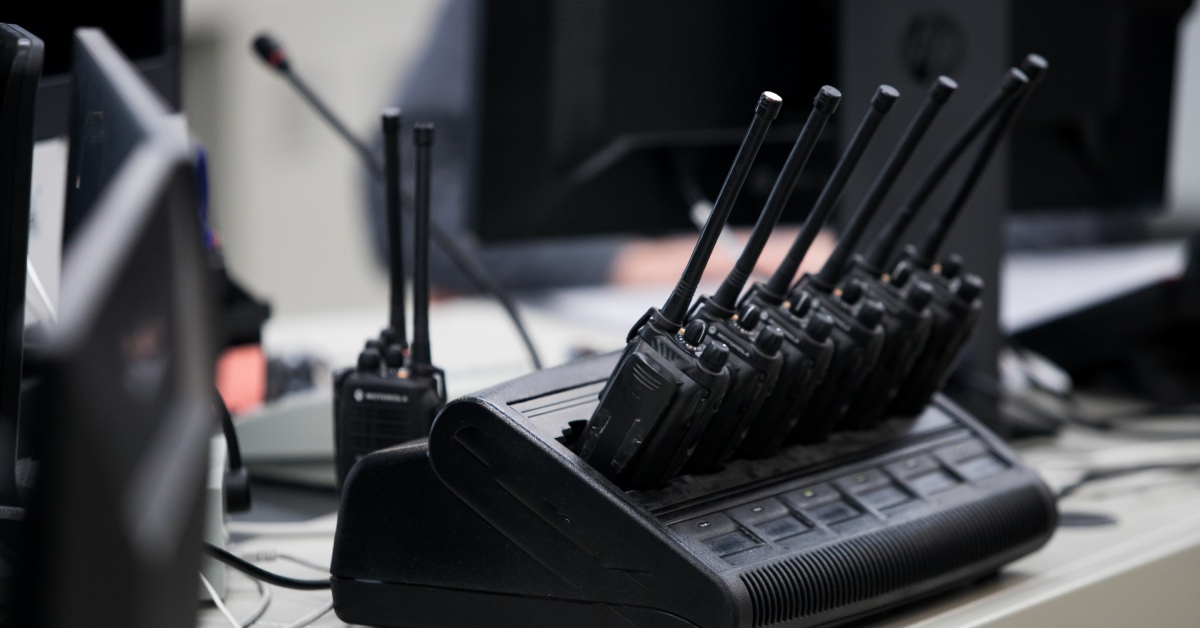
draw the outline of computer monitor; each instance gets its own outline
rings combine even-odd
[[[836,83],[836,2],[693,0],[599,0],[592,2],[537,0],[517,3],[481,0],[470,110],[474,114],[467,199],[473,229],[484,242],[636,231],[653,234],[692,229],[688,211],[695,200],[714,199],[752,116],[755,99],[764,89],[779,93],[786,101],[732,214],[733,224],[752,224],[822,85]],[[826,132],[782,220],[796,222],[804,217],[836,156],[834,133]]]
[[[43,59],[43,42],[17,25],[0,24],[0,96],[0,506],[18,506],[18,499],[15,469],[18,413],[21,382],[24,326],[24,305],[30,212],[34,105]]]
[[[473,229],[483,242],[635,231],[652,234],[688,228],[688,198],[715,196],[744,129],[754,97],[763,90],[777,91],[786,101],[734,211],[732,223],[752,224],[818,87],[826,82],[844,91],[845,99],[781,221],[801,221],[872,90],[882,81],[898,86],[903,98],[847,191],[839,217],[853,210],[890,151],[932,80],[945,72],[962,86],[894,189],[894,203],[963,126],[949,121],[976,108],[1003,70],[1031,51],[1049,58],[1051,71],[1021,116],[994,171],[1006,170],[998,202],[1019,212],[1092,210],[1118,214],[1163,207],[1178,24],[1193,0],[1093,0],[930,3],[926,0],[815,2],[708,0],[598,0],[591,2],[478,0],[480,13],[473,36],[475,72],[468,109],[474,115],[466,196]],[[950,195],[957,175],[938,194]]]
[[[87,3],[42,0],[35,2],[7,2],[2,16],[5,20],[22,25],[46,43],[46,57],[44,75],[39,87],[38,110],[35,122],[35,139],[42,140],[67,134],[71,100],[72,37],[76,28],[93,27],[102,29],[173,110],[181,108],[181,0],[129,0]]]
[[[100,30],[82,29],[76,35],[76,68],[83,85],[112,99],[106,111],[134,112],[136,120],[104,116],[95,130],[116,134],[133,122],[143,131],[97,184],[94,206],[65,254],[59,321],[36,360],[43,380],[37,416],[31,427],[38,465],[17,578],[17,626],[183,626],[195,623],[209,441],[217,424],[212,409],[214,350],[207,269],[196,211],[195,179],[188,145],[148,87]]]

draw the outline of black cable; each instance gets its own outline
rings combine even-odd
[[[249,475],[244,465],[240,450],[240,445],[231,414],[218,389],[214,385],[213,392],[213,404],[220,417],[227,448],[230,470],[223,475],[223,488],[226,510],[231,513],[248,511],[251,506],[251,495]]]
[[[243,465],[238,438],[231,414],[219,391],[214,386],[214,405],[220,415],[224,435],[226,442],[230,468],[235,471],[242,469]]]
[[[1057,501],[1069,496],[1088,484],[1098,481],[1131,475],[1148,471],[1165,470],[1172,470],[1191,471],[1200,469],[1200,461],[1191,463],[1171,463],[1138,465],[1126,467],[1090,470],[1086,472],[1079,480],[1060,489],[1056,495]]]
[[[331,583],[329,579],[319,580],[304,580],[287,577],[267,571],[221,548],[206,542],[204,546],[205,553],[211,557],[251,577],[273,585],[291,589],[306,590],[323,590],[331,588]]]

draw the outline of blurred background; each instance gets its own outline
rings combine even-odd
[[[224,244],[229,265],[247,286],[270,301],[278,315],[383,304],[386,298],[385,274],[374,260],[366,224],[362,170],[357,158],[280,79],[266,71],[249,50],[250,39],[261,30],[269,30],[285,43],[298,70],[362,138],[376,134],[379,112],[399,89],[429,39],[434,22],[445,4],[444,0],[360,0],[348,3],[329,0],[188,0],[184,2],[183,101],[191,127],[208,148],[211,167],[213,219]],[[1166,223],[1200,222],[1200,115],[1200,27],[1195,6],[1181,22],[1166,189]],[[857,114],[839,116],[852,122]],[[962,101],[963,110],[975,106]]]

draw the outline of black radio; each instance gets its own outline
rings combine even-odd
[[[684,466],[714,414],[719,411],[733,375],[726,365],[730,351],[726,344],[709,337],[707,322],[698,319],[682,324],[704,269],[773,118],[777,116],[782,100],[771,92],[763,92],[756,105],[754,117],[695,248],[678,283],[661,310],[653,308],[633,327],[626,350],[601,395],[599,405],[587,424],[579,450],[580,457],[623,488],[646,488],[662,486]]]
[[[339,487],[358,459],[374,451],[426,436],[435,416],[446,400],[444,372],[431,363],[428,326],[428,259],[430,155],[434,134],[433,125],[417,124],[413,130],[417,156],[414,222],[413,340],[410,348],[406,336],[403,261],[401,249],[400,164],[400,111],[389,108],[382,117],[385,146],[385,182],[387,195],[390,291],[390,326],[382,331],[378,339],[367,341],[354,368],[342,370],[334,374],[334,400],[335,462]]]

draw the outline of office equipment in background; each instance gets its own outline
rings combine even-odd
[[[103,29],[121,52],[133,63],[140,73],[164,101],[170,111],[178,111],[181,106],[181,86],[182,13],[180,0],[132,0],[113,5],[89,4],[67,6],[58,2],[38,2],[16,3],[6,7],[4,19],[22,25],[46,43],[46,62],[44,76],[39,85],[35,137],[38,141],[64,135],[68,132],[72,97],[72,58],[73,32],[80,27],[95,27]]]
[[[44,49],[42,41],[19,26],[0,23],[0,166],[0,507],[19,507],[20,503],[16,465],[18,457],[18,430],[24,339],[24,310],[32,177],[34,108],[38,79],[41,73]],[[7,530],[17,512],[0,508],[0,527]],[[8,547],[9,538],[3,538],[0,543]]]
[[[365,454],[427,436],[435,416],[446,402],[445,373],[432,364],[429,336],[429,291],[428,258],[430,209],[431,155],[434,133],[433,125],[416,124],[413,134],[416,151],[413,292],[413,339],[410,347],[407,333],[401,225],[400,152],[401,113],[396,109],[387,109],[382,116],[385,156],[384,176],[387,196],[387,223],[389,247],[389,325],[375,338],[367,341],[354,367],[344,369],[334,375],[333,421],[337,479],[340,486],[356,462]]]
[[[557,0],[540,0],[520,5],[484,0],[472,47],[477,49],[469,103],[467,204],[472,230],[482,241],[493,242],[606,233],[692,231],[687,212],[697,200],[714,199],[743,134],[742,99],[768,85],[785,99],[807,98],[825,84],[837,84],[837,2],[796,3],[773,1],[750,4],[715,0],[647,3],[623,0],[579,4]],[[752,225],[807,115],[796,109],[775,122],[730,222]],[[831,135],[817,144],[808,174],[797,183],[794,202],[783,213],[784,222],[799,222],[831,167],[837,143]]]
[[[76,35],[75,69],[82,88],[106,95],[103,100],[82,99],[94,132],[114,136],[136,126],[137,134],[98,191],[94,207],[66,255],[60,322],[37,357],[37,370],[42,380],[33,432],[38,467],[18,570],[17,624],[33,626],[181,626],[194,624],[209,440],[215,424],[212,409],[213,334],[208,274],[195,212],[195,179],[187,143],[168,122],[165,105],[100,30],[82,29]]]

